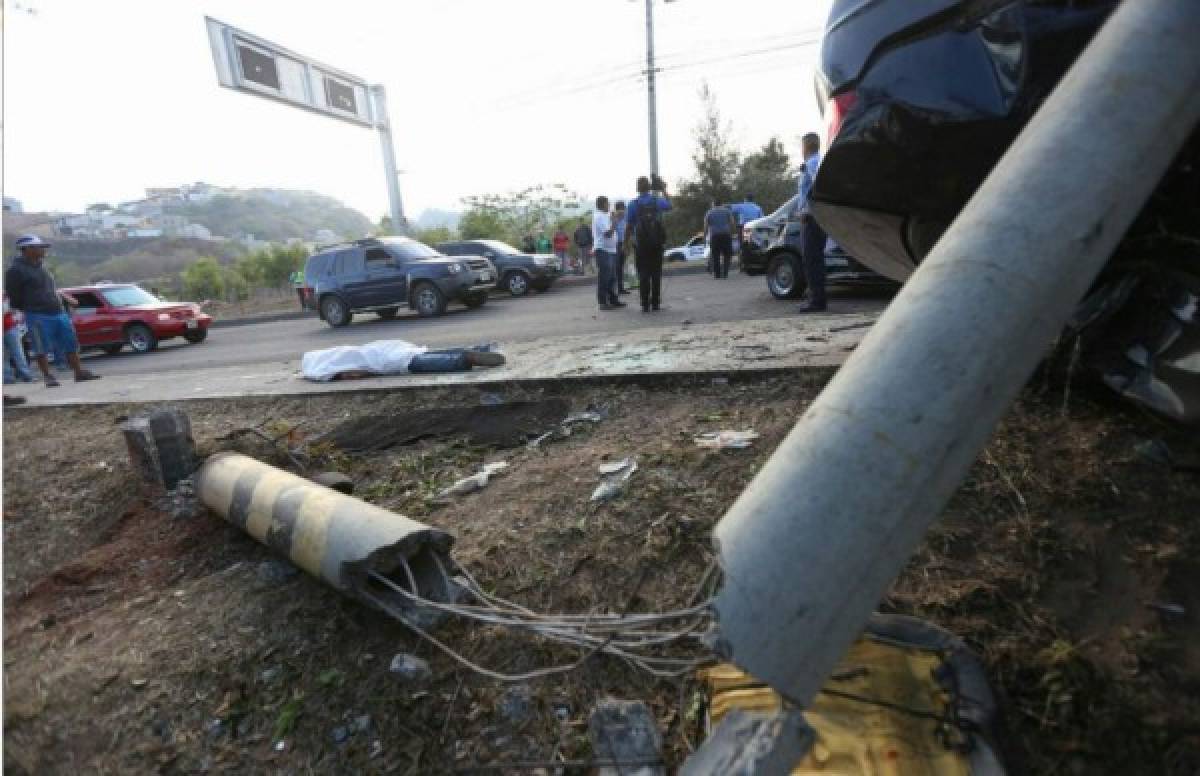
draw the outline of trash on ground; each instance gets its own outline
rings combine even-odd
[[[464,495],[480,490],[488,485],[489,478],[509,468],[506,461],[485,464],[480,472],[457,481],[452,485],[437,494],[438,499]]]
[[[593,492],[590,500],[594,502],[611,500],[620,494],[624,489],[630,478],[637,469],[636,459],[629,457],[622,460],[601,465],[598,469],[602,476],[602,481]]]
[[[414,655],[403,653],[397,653],[393,658],[389,667],[389,671],[400,679],[406,682],[418,683],[427,681],[433,678],[433,673],[427,661]]]
[[[695,437],[694,441],[698,447],[717,449],[741,449],[749,447],[759,436],[758,432],[751,430],[740,431],[732,430],[723,430],[718,432],[707,432]]]
[[[1146,604],[1147,608],[1166,614],[1177,616],[1183,616],[1187,613],[1185,607],[1181,605],[1172,603],[1156,602],[1151,602]]]
[[[526,444],[529,449],[536,449],[546,442],[556,439],[564,439],[571,436],[576,425],[587,424],[597,424],[608,418],[609,412],[606,407],[593,408],[589,406],[588,410],[570,415],[565,418],[555,427],[535,437]]]
[[[597,773],[603,776],[659,776],[667,772],[662,765],[662,737],[655,718],[647,704],[641,701],[629,701],[606,698],[597,703],[589,716],[588,730],[593,752],[601,763],[612,763],[598,767]]]

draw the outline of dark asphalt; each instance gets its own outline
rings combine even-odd
[[[194,346],[177,339],[162,343],[156,352],[139,356],[126,351],[116,356],[96,355],[86,357],[90,367],[105,375],[202,370],[233,365],[295,362],[305,351],[345,344],[358,344],[381,339],[402,339],[435,348],[524,341],[593,333],[599,330],[615,332],[666,326],[677,327],[686,320],[695,323],[764,319],[794,315],[795,303],[773,300],[763,278],[733,275],[721,282],[704,273],[664,278],[664,310],[656,314],[641,314],[635,293],[624,298],[630,306],[615,312],[598,312],[593,285],[564,286],[518,299],[497,296],[475,311],[454,304],[443,317],[423,320],[406,311],[392,321],[382,321],[372,314],[357,315],[352,325],[333,330],[316,317],[212,329],[206,342]],[[858,312],[883,309],[890,295],[878,291],[832,290],[830,311]]]

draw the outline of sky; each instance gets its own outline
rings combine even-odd
[[[562,183],[586,196],[626,196],[649,167],[645,68],[645,3],[639,0],[337,0],[3,0],[3,191],[31,210],[81,211],[89,203],[137,200],[146,188],[200,181],[223,186],[301,189],[328,194],[376,219],[387,211],[387,193],[377,132],[218,86],[204,22],[207,15],[386,88],[405,210],[414,219],[426,208],[460,210],[465,196],[513,191],[535,184]],[[823,129],[813,89],[819,35],[832,0],[655,0],[660,173],[670,182],[690,175],[694,128],[703,114],[698,89],[707,82],[739,148],[748,152],[778,135],[797,158],[799,135]]]

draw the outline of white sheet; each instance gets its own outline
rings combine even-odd
[[[304,378],[320,382],[331,381],[338,374],[349,371],[364,371],[379,375],[406,373],[414,356],[427,352],[428,348],[401,340],[381,340],[359,345],[347,345],[307,352],[302,356],[301,371]]]

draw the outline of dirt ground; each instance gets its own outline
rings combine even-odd
[[[697,682],[654,680],[602,655],[571,674],[530,682],[528,697],[464,669],[393,621],[272,560],[271,552],[212,514],[172,518],[138,493],[119,432],[121,419],[146,408],[128,406],[12,411],[4,419],[4,767],[10,773],[441,773],[500,764],[588,760],[587,714],[603,696],[644,699],[657,715],[671,767],[699,740]],[[1062,390],[1039,385],[1026,391],[880,608],[927,617],[966,638],[982,657],[1003,704],[1012,774],[1195,774],[1200,766],[1200,441],[1118,404],[1072,392],[1064,413]],[[455,533],[455,558],[489,589],[542,612],[654,611],[686,605],[711,562],[710,530],[829,376],[815,370],[796,377],[651,386],[566,384],[503,390],[504,401],[564,398],[573,411],[604,407],[608,418],[540,448],[493,448],[451,432],[373,452],[347,453],[317,439],[342,421],[449,406],[477,407],[497,400],[481,387],[186,404],[201,451],[238,448],[289,465],[281,449],[250,436],[219,440],[235,428],[256,427],[308,454],[311,468],[338,469],[356,480],[357,496]],[[484,665],[511,673],[574,660],[577,652],[498,630],[449,621],[436,632],[443,640]],[[601,507],[589,504],[600,464],[630,455],[640,463],[625,495]],[[442,505],[430,498],[440,489],[496,459],[511,468],[481,491]],[[749,427],[763,435],[749,450],[711,451],[693,444],[696,432]],[[398,651],[428,658],[435,676],[425,684],[404,683],[387,669]]]

